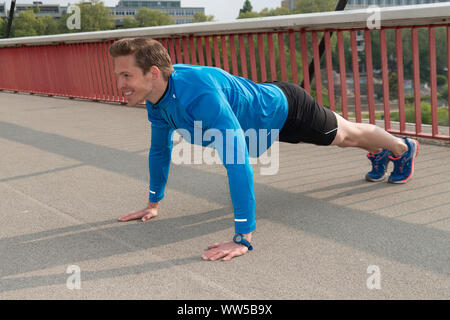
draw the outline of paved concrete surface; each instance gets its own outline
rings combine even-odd
[[[369,166],[365,153],[355,149],[280,144],[280,168],[277,175],[267,176],[260,175],[261,164],[255,164],[255,191],[257,202],[257,229],[254,235],[255,251],[228,262],[204,262],[200,257],[207,245],[217,241],[229,240],[233,234],[233,218],[225,171],[221,165],[172,165],[167,191],[157,219],[147,222],[118,223],[116,219],[123,213],[145,206],[147,197],[149,126],[145,109],[98,103],[2,92],[0,100],[0,299],[450,299],[450,147],[422,143],[414,179],[405,185],[366,182],[363,178]],[[81,269],[81,289],[69,290],[65,284],[70,275],[66,271],[73,264]],[[378,266],[381,288],[368,290],[367,281],[378,273],[368,273],[369,266]]]

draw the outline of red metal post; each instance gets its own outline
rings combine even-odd
[[[397,28],[396,31],[396,48],[397,72],[398,100],[399,115],[400,129],[401,134],[406,131],[405,114],[405,107],[404,88],[404,84],[403,61],[403,52],[402,33],[402,29]]]
[[[214,53],[215,65],[217,68],[221,68],[220,54],[218,45],[218,41],[217,36],[213,36],[213,47]]]
[[[369,120],[370,124],[375,124],[375,113],[374,94],[373,71],[372,52],[371,39],[370,30],[366,29],[364,32],[365,49],[366,63],[367,87],[368,98]]]
[[[108,53],[108,49],[107,42],[103,42],[102,49],[103,49],[104,65],[104,70],[106,83],[105,83],[107,91],[108,99],[108,101],[114,101],[114,97],[113,88],[112,86],[114,82],[112,78],[111,79],[110,66],[110,57]]]
[[[114,65],[112,57],[108,54],[107,56],[109,72],[109,77],[111,82],[112,92],[112,101],[117,102],[119,101],[119,95],[117,86],[116,77],[114,73]],[[108,48],[113,42],[113,41],[109,41],[108,44]],[[170,47],[170,41],[169,43],[169,49]],[[172,49],[173,51],[173,47],[172,45]]]
[[[191,63],[195,65],[197,65],[197,59],[196,55],[197,55],[195,43],[194,36],[189,36],[189,43],[191,58]]]
[[[342,112],[342,116],[346,119],[348,119],[348,99],[347,95],[346,76],[345,56],[344,47],[343,34],[342,30],[337,32],[338,46],[339,65],[340,75],[341,94]]]
[[[249,52],[250,59],[251,79],[252,81],[257,82],[257,73],[255,57],[255,52],[254,43],[253,34],[248,34]]]
[[[412,43],[412,49],[413,71],[414,92],[415,112],[416,134],[422,134],[421,108],[421,104],[420,81],[419,57],[418,32],[417,27],[413,27],[411,31]]]
[[[330,33],[329,31],[325,31],[324,37],[325,49],[326,66],[327,74],[328,90],[329,104],[329,108],[334,111],[335,111],[335,100],[334,87],[333,70],[332,59],[330,41]]]
[[[361,106],[360,86],[359,65],[359,61],[357,44],[356,35],[356,31],[352,30],[350,33],[351,40],[352,62],[353,76],[354,90],[355,112],[356,123],[362,123]]]
[[[99,72],[98,65],[97,52],[96,43],[90,43],[91,53],[90,57],[94,79],[94,88],[95,100],[98,101],[102,99],[101,94],[101,82],[99,78]],[[64,60],[63,62],[63,66],[65,64]],[[65,89],[66,85],[64,85]]]
[[[448,89],[448,104],[447,109],[448,107],[448,119],[449,135],[450,137],[450,82],[449,84],[450,80],[450,25],[448,25],[447,28],[447,69]]]
[[[199,36],[200,37],[196,37],[197,51],[199,60],[199,64],[201,65],[205,65],[204,55],[203,50],[203,38]]]
[[[171,60],[172,64],[176,64],[176,59],[175,55],[174,44],[173,39],[169,38],[168,41],[168,51],[171,58]]]
[[[381,58],[382,80],[383,93],[384,111],[384,116],[385,130],[390,130],[390,100],[389,86],[388,65],[387,54],[386,35],[386,31],[384,28],[380,30],[380,50]]]
[[[229,72],[228,52],[226,41],[226,39],[227,35],[221,35],[221,50],[222,54],[223,68],[225,71]]]
[[[323,104],[322,95],[321,72],[320,59],[318,44],[317,36],[317,32],[313,30],[312,35],[313,59],[314,61],[315,86],[316,92],[316,99],[318,104],[321,105]]]
[[[297,68],[298,68],[296,58],[296,51],[295,38],[295,34],[293,30],[289,30],[289,43],[290,59],[292,78],[292,82],[296,84],[298,84],[299,83],[298,79],[298,75]]]
[[[260,66],[261,78],[261,82],[263,82],[267,81],[266,65],[265,60],[265,53],[264,42],[263,33],[258,33],[257,36],[258,41],[259,57]]]
[[[189,53],[187,38],[188,37],[184,36],[182,38],[182,45],[183,59],[183,63],[186,64],[190,64]]]
[[[182,55],[180,40],[179,38],[175,39],[174,40],[175,44],[176,56],[177,63],[181,64],[182,62],[183,64]]]
[[[239,43],[240,55],[239,53],[241,64],[241,73],[242,77],[247,78],[248,78],[247,64],[244,37],[241,33],[239,36]]]
[[[104,48],[104,43],[100,42],[99,44],[98,42],[99,52],[100,66],[101,76],[103,84],[104,100],[106,101],[110,101],[110,94],[108,86],[110,82],[107,75],[106,66],[107,61],[106,58]]]
[[[267,33],[268,50],[269,58],[269,62],[271,77],[271,81],[277,80],[277,75],[275,59],[275,54],[273,42],[273,33]]]
[[[437,86],[436,63],[436,57],[435,34],[435,30],[432,26],[428,28],[429,44],[429,48],[430,70],[430,75],[431,101],[431,107],[432,129],[432,135],[433,137],[439,134],[438,127],[437,101]]]
[[[212,61],[211,50],[210,43],[211,37],[205,37],[205,48],[206,56],[207,66],[211,66],[213,65]]]
[[[306,35],[305,31],[300,31],[301,48],[302,60],[303,78],[304,88],[309,94],[311,91],[310,87],[309,70],[309,64],[308,59],[307,44]]]
[[[277,33],[278,40],[278,44],[280,61],[280,67],[281,81],[287,81],[286,66],[285,50],[284,43],[284,33],[282,32],[278,32],[280,33]]]
[[[232,73],[237,76],[239,75],[238,69],[237,58],[236,52],[235,39],[234,35],[229,35],[230,53],[231,57],[232,69]],[[244,51],[242,54],[243,54],[246,52]]]

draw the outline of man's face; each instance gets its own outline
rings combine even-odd
[[[114,62],[114,72],[116,76],[118,89],[122,92],[126,99],[128,106],[135,106],[146,99],[151,94],[153,86],[152,78],[150,70],[144,76],[142,69],[136,66],[134,55],[127,55],[129,56],[124,56],[113,58]]]

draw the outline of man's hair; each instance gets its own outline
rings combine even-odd
[[[110,55],[115,58],[122,56],[134,55],[137,67],[141,69],[145,75],[153,65],[158,67],[161,71],[165,80],[168,80],[173,70],[171,59],[167,51],[161,43],[156,40],[149,38],[124,38],[114,42],[109,48]]]

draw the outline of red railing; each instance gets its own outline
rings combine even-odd
[[[443,99],[438,99],[436,46],[446,51],[445,67],[439,60],[439,73],[446,68],[447,82],[450,76],[450,23],[428,25],[386,26],[378,30],[370,30],[366,28],[345,28],[306,30],[302,28],[286,28],[280,31],[274,26],[272,31],[233,32],[196,35],[189,34],[176,36],[153,36],[167,48],[173,63],[199,64],[218,67],[236,75],[248,78],[256,82],[270,80],[289,81],[295,83],[304,83],[304,88],[314,96],[319,104],[323,104],[358,122],[366,121],[373,124],[383,125],[387,131],[398,134],[446,140],[450,140],[449,115],[446,120],[438,117],[439,110],[448,110],[450,103],[450,93],[443,107]],[[126,99],[116,88],[112,60],[108,53],[108,48],[115,39],[105,41],[38,45],[0,48],[0,89],[18,92],[123,103]],[[422,124],[422,88],[424,81],[420,69],[421,58],[419,47],[428,46],[429,73],[426,84],[429,89],[430,125]],[[407,105],[405,91],[405,55],[410,55],[409,61],[412,66],[412,83],[414,119],[407,120]],[[377,52],[380,66],[381,100],[376,97],[376,84],[374,52]],[[445,30],[445,43],[436,44],[436,29]],[[427,30],[427,43],[419,42],[419,30]],[[324,37],[325,51],[323,57],[319,57],[319,41]],[[314,78],[310,79],[307,68],[311,60],[314,66]],[[410,38],[411,47],[405,47],[405,32]],[[388,43],[387,35],[396,37]],[[392,119],[391,112],[395,112],[396,122]],[[395,89],[395,98],[389,97]],[[393,43],[395,50],[388,52]],[[396,72],[396,79],[391,77]]]

